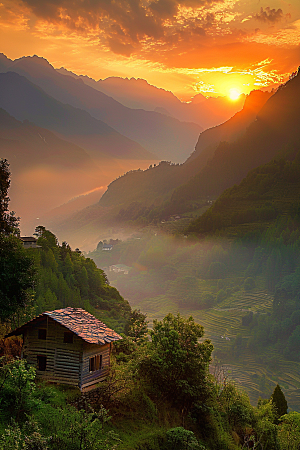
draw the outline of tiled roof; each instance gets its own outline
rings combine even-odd
[[[23,236],[19,237],[20,240],[24,242],[37,242],[37,239],[34,237],[21,237]]]
[[[21,327],[8,334],[7,336],[17,335],[22,333],[23,329],[44,316],[47,316],[64,326],[87,342],[92,344],[96,344],[100,345],[122,339],[115,331],[109,328],[103,323],[88,312],[80,308],[73,308],[69,307],[67,308],[45,312]]]

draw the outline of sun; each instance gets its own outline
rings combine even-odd
[[[238,99],[241,94],[241,91],[237,88],[231,88],[229,91],[229,96],[230,100],[234,101]]]

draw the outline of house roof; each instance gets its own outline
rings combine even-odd
[[[67,328],[88,343],[101,345],[122,339],[115,331],[107,327],[106,325],[91,314],[80,308],[73,308],[70,307],[52,311],[47,311],[43,313],[7,335],[6,337],[22,334],[25,328],[45,317],[49,317]]]
[[[108,267],[114,267],[118,269],[129,270],[132,268],[128,266],[123,264],[114,264],[116,265],[112,265]]]
[[[37,239],[34,237],[24,237],[20,236],[19,239],[24,242],[37,242]]]

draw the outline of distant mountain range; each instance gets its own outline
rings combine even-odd
[[[99,203],[89,209],[90,224],[97,220],[97,212],[103,216],[103,208],[110,208],[110,216],[118,225],[137,222],[142,217],[145,224],[168,218],[168,215],[192,211],[199,205],[215,199],[226,189],[238,184],[247,176],[248,172],[273,160],[293,161],[298,153],[300,146],[300,129],[299,125],[300,109],[300,74],[281,86],[274,94],[256,91],[251,93],[246,100],[243,110],[225,123],[201,133],[195,151],[185,163],[180,165],[162,163],[145,171],[134,171],[127,174],[111,183]],[[190,229],[191,231],[202,230],[203,226],[201,216]],[[224,194],[223,203],[216,202],[223,215],[229,196]],[[255,182],[260,182],[259,170]],[[284,189],[282,193],[276,192],[279,197],[284,195]],[[251,185],[247,183],[248,189],[251,194]],[[72,227],[74,227],[77,220],[75,216]],[[80,212],[78,217],[83,217],[84,212]],[[208,211],[203,217],[210,216]],[[272,179],[275,183],[276,173]],[[217,205],[212,211],[218,210]],[[114,207],[114,216],[111,211]]]
[[[143,216],[146,224],[156,220],[166,219],[171,214],[193,211],[198,204],[206,203],[207,198],[212,199],[222,192],[221,187],[217,190],[222,184],[231,183],[230,177],[235,168],[235,163],[239,163],[239,157],[233,158],[229,151],[228,158],[228,163],[222,159],[222,148],[234,148],[251,134],[251,129],[257,121],[256,116],[270,100],[272,93],[257,91],[253,91],[246,99],[243,110],[223,124],[201,133],[195,151],[184,164],[172,164],[165,162],[150,167],[146,170],[131,171],[111,183],[99,203],[89,207],[88,211],[84,210],[74,216],[70,225],[66,222],[60,226],[60,232],[68,230],[70,236],[76,228],[91,226],[91,230],[96,230],[97,217],[105,218],[105,208],[108,212],[107,223],[114,223],[119,226],[134,221]],[[251,154],[258,165],[264,158],[264,152],[258,152],[255,141],[253,149],[249,148],[249,158]],[[251,168],[251,164],[246,157],[239,176],[238,169],[236,176],[244,177]],[[219,171],[216,177],[212,175],[210,180],[207,174],[215,169]],[[245,150],[242,143],[240,149],[241,159]],[[201,189],[197,186],[202,182],[202,176],[206,178]],[[279,150],[275,147],[274,154]],[[247,147],[251,146],[251,141]]]
[[[64,69],[56,70],[45,59],[38,57],[24,57],[13,61],[0,54],[0,156],[9,159],[13,178],[11,192],[12,206],[25,220],[36,215],[49,218],[46,212],[51,210],[61,218],[67,218],[66,223],[58,228],[66,230],[70,224],[67,215],[78,211],[79,228],[85,227],[91,219],[95,231],[99,222],[112,223],[122,208],[124,217],[130,218],[132,209],[139,215],[139,207],[132,207],[132,202],[150,209],[164,209],[164,202],[175,206],[180,202],[188,210],[188,200],[206,195],[197,185],[210,166],[212,161],[217,171],[219,158],[218,153],[222,145],[232,145],[248,133],[247,128],[255,119],[256,115],[271,94],[256,91],[247,97],[244,108],[224,123],[201,133],[201,123],[215,125],[241,108],[244,102],[243,95],[235,105],[224,98],[207,99],[198,93],[190,103],[182,103],[172,93],[148,84],[145,80],[110,78],[98,82],[87,77],[78,76]],[[89,207],[89,213],[79,211],[82,207],[95,201],[96,195],[100,195],[108,183],[109,187],[99,204]],[[218,173],[219,188],[211,190],[211,195],[217,195],[222,189],[223,174]],[[78,224],[74,217],[73,228]],[[132,170],[138,167],[148,170]],[[129,172],[124,176],[118,177],[124,172]],[[229,144],[220,144],[223,140]]]
[[[82,124],[81,129],[87,129],[84,140],[79,136],[68,135],[69,140],[73,138],[84,147],[87,145],[94,150],[98,143],[94,130],[98,123],[100,134],[105,134],[108,141],[107,145],[115,155],[122,154],[127,157],[128,146],[132,147],[129,157],[137,158],[138,151],[147,150],[147,159],[166,159],[175,162],[183,162],[194,149],[199,133],[204,128],[194,123],[184,123],[174,118],[158,112],[132,109],[123,105],[109,96],[86,84],[79,78],[63,75],[54,69],[45,59],[37,57],[25,57],[12,61],[1,54],[0,59],[0,72],[14,72],[25,77],[51,97],[64,104],[81,110],[76,112],[78,118],[77,123]],[[130,140],[125,141],[115,134],[114,139],[111,140],[113,132],[117,132]],[[63,122],[59,128],[59,124],[55,124],[56,128],[65,130],[63,134],[68,136]],[[48,116],[49,110],[45,110],[43,116]],[[105,129],[103,123],[109,126]],[[69,108],[68,115],[72,114]],[[72,115],[76,114],[73,108]],[[73,132],[70,126],[68,131]],[[14,104],[17,99],[15,95]],[[93,123],[90,115],[94,119]],[[30,117],[24,117],[30,120]]]
[[[11,185],[9,194],[11,199],[10,208],[16,211],[22,219],[22,224],[29,222],[33,231],[37,216],[60,203],[66,201],[75,196],[99,186],[99,179],[108,182],[110,178],[101,167],[96,165],[89,155],[81,148],[76,145],[61,139],[53,133],[46,129],[35,125],[27,121],[21,123],[2,109],[0,109],[0,157],[9,160],[11,175]]]
[[[110,77],[103,80],[96,81],[86,76],[78,76],[63,68],[57,70],[58,72],[81,80],[86,84],[112,97],[116,100],[129,108],[142,109],[149,111],[155,111],[176,118],[181,121],[188,122],[193,122],[199,125],[205,129],[218,125],[226,121],[242,108],[245,100],[245,95],[241,95],[237,101],[231,102],[225,97],[211,97],[207,98],[201,94],[195,94],[195,97],[189,102],[181,102],[172,92],[164,90],[150,84],[145,79]]]
[[[100,205],[113,205],[125,203],[129,203],[133,201],[142,201],[148,204],[154,201],[157,205],[159,197],[163,201],[171,197],[174,188],[178,187],[176,194],[189,185],[185,183],[192,183],[193,177],[198,177],[214,157],[216,149],[220,146],[228,144],[219,144],[222,142],[233,142],[239,137],[243,135],[252,121],[254,121],[258,112],[272,94],[259,91],[253,91],[247,98],[243,110],[223,124],[205,131],[201,133],[194,152],[183,165],[165,164],[161,164],[145,171],[129,173],[110,184],[109,188],[100,201]],[[140,186],[138,191],[134,188],[137,184]],[[193,191],[197,197],[197,191]]]
[[[26,78],[14,72],[8,72],[6,73],[0,73],[0,107],[19,120],[28,120],[42,127],[47,128],[68,140],[81,146],[96,160],[107,158],[154,159],[157,159],[154,155],[144,149],[137,143],[123,136],[105,123],[96,119],[85,111],[63,103],[58,101],[46,93],[40,88],[32,83]]]

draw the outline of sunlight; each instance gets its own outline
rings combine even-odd
[[[235,101],[240,97],[241,93],[241,91],[239,89],[235,88],[231,88],[229,91],[229,96],[230,100]]]

